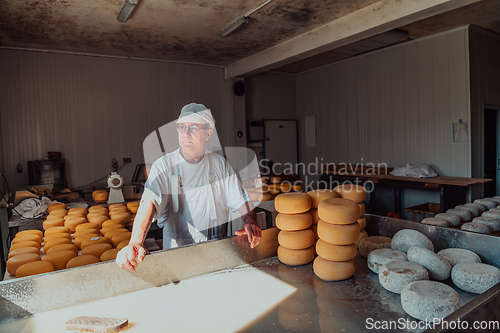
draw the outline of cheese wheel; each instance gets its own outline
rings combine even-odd
[[[69,244],[69,243],[67,244],[63,244],[55,245],[51,247],[47,250],[46,254],[49,254],[53,252],[61,251],[65,251],[69,250],[75,252],[77,255],[78,253],[78,248],[73,244]]]
[[[280,191],[285,192],[290,192],[291,190],[291,183],[287,182],[285,182],[280,184]]]
[[[304,229],[306,230],[294,231],[280,231],[278,235],[278,243],[282,246],[289,249],[297,249],[295,250],[310,248],[314,243],[315,237],[314,232],[310,229]]]
[[[472,217],[471,213],[467,210],[461,209],[449,209],[445,212],[449,214],[454,214],[460,216],[462,222],[466,222],[471,221]]]
[[[425,267],[428,271],[429,275],[432,279],[440,281],[445,280],[450,277],[451,270],[451,266],[449,262],[445,259],[432,251],[426,248],[419,246],[411,246],[407,252],[407,260],[421,265]]]
[[[116,249],[110,249],[104,252],[99,258],[101,262],[113,260],[115,260],[118,252],[119,250],[115,248]]]
[[[102,210],[107,212],[109,210],[105,207],[100,205],[94,205],[96,206],[92,206],[88,208],[88,211],[89,213],[95,211]]]
[[[87,220],[91,223],[95,223],[99,225],[100,228],[104,222],[108,220],[110,218],[104,215],[97,215],[99,216],[92,215],[94,216],[88,215]]]
[[[475,202],[474,203],[480,204],[484,205],[487,209],[495,208],[497,205],[497,204],[494,200],[488,199],[477,199],[473,201]]]
[[[78,249],[81,249],[81,245],[83,241],[93,238],[98,237],[100,236],[96,233],[91,233],[93,234],[89,234],[77,235],[79,236],[74,239],[74,245],[77,246]]]
[[[466,231],[477,232],[475,233],[489,234],[491,233],[491,229],[486,225],[482,223],[476,222],[467,222],[462,225],[460,229]]]
[[[25,264],[19,267],[16,271],[16,278],[19,278],[29,276],[46,273],[54,271],[54,266],[51,262],[47,261],[34,261]]]
[[[311,213],[312,219],[312,223],[316,225],[317,225],[320,219],[318,214],[318,210],[313,208],[309,210],[310,215]]]
[[[98,232],[100,231],[100,227],[97,223],[93,223],[87,222],[89,223],[83,223],[76,226],[75,231],[76,232],[78,232],[82,230],[89,229],[93,229],[97,231]]]
[[[448,221],[440,218],[430,217],[428,218],[424,218],[421,222],[422,224],[426,224],[436,226],[443,227],[447,227],[449,226]]]
[[[90,218],[103,217],[107,217],[109,219],[108,215],[109,216],[107,212],[103,211],[95,211],[97,212],[92,212],[90,213],[86,216],[87,220],[92,219]]]
[[[86,218],[82,217],[74,217],[76,218],[67,219],[65,222],[65,226],[69,228],[70,230],[74,232],[75,231],[77,226],[83,223],[87,223],[87,222]]]
[[[67,211],[64,209],[55,209],[49,213],[48,217],[55,218],[61,218],[67,215]]]
[[[48,250],[52,247],[56,245],[65,244],[71,244],[72,242],[72,241],[66,238],[57,238],[50,240],[51,241],[45,243],[43,249],[43,250],[46,254]]]
[[[36,234],[40,236],[41,237],[43,237],[43,232],[39,230],[33,229],[31,230],[26,230],[18,232],[17,232],[15,236],[17,237],[18,236],[28,234]]]
[[[325,200],[327,199],[336,198],[340,198],[339,194],[332,190],[328,189],[318,189],[316,190],[312,190],[306,193],[310,196],[311,200],[311,207],[317,209],[320,202]]]
[[[89,254],[85,254],[87,255],[83,255],[75,257],[69,260],[66,265],[66,269],[83,266],[93,264],[101,262],[100,261],[99,257]]]
[[[341,198],[348,199],[355,202],[356,203],[361,203],[366,199],[367,193],[366,195],[366,190],[363,186],[359,185],[349,184],[343,184],[334,188],[334,191],[338,193],[339,194]]]
[[[89,245],[82,249],[82,254],[85,255],[94,255],[99,258],[105,252],[113,248],[111,244],[107,243],[97,243]]]
[[[43,261],[47,261],[51,262],[54,266],[55,270],[61,270],[66,268],[66,264],[67,264],[69,260],[77,256],[77,255],[74,251],[68,250],[64,250],[66,251],[58,251],[48,254],[44,257]]]
[[[121,249],[129,244],[129,240],[126,240],[121,242],[116,246],[116,250],[120,251]]]
[[[456,265],[463,263],[481,263],[480,257],[475,253],[469,250],[457,248],[447,248],[449,249],[444,249],[436,253],[441,257],[445,259],[449,262],[452,268]]]
[[[290,266],[297,266],[306,264],[310,262],[314,259],[314,254],[315,252],[312,246],[308,248],[299,250],[293,249],[289,249],[282,246],[278,246],[277,252],[278,258],[281,262]]]
[[[463,209],[467,210],[471,213],[471,217],[474,218],[480,215],[479,210],[477,207],[473,206],[462,205],[458,205],[454,208],[457,209]]]
[[[48,219],[44,221],[42,225],[44,230],[47,230],[54,227],[59,227],[64,226],[65,220],[61,218],[56,218],[54,219]]]
[[[282,193],[275,198],[275,208],[279,213],[290,214],[297,214],[307,212],[311,207],[311,200],[310,196],[305,193]]]
[[[105,237],[111,240],[115,235],[130,234],[132,233],[126,229],[111,229],[113,230],[106,231],[104,234]]]
[[[278,189],[270,188],[269,190],[269,194],[274,195],[279,195],[281,192],[279,188]]]
[[[9,250],[9,252],[19,248],[28,247],[34,247],[40,249],[40,245],[38,242],[32,241],[24,241],[12,245]]]
[[[496,232],[500,231],[500,220],[496,218],[490,217],[485,217],[481,216],[473,219],[472,222],[475,222],[484,224],[490,228],[491,230],[491,232]]]
[[[365,229],[366,225],[366,218],[364,217],[362,217],[357,220],[357,221],[360,225],[360,229],[362,230]]]
[[[361,216],[362,218],[365,213],[366,208],[364,203],[358,203],[358,205],[360,209],[360,218]]]
[[[140,205],[140,201],[136,201],[134,202],[130,202],[126,204],[127,208],[130,210],[131,207],[135,207]]]
[[[113,203],[115,204],[111,204],[108,206],[108,210],[110,211],[114,209],[123,209],[120,207],[125,207],[127,206],[123,203]]]
[[[135,206],[131,206],[129,209],[132,214],[136,214],[139,208],[139,205],[133,205]],[[269,196],[270,196],[269,194],[265,194],[262,201],[267,201],[272,200],[272,195],[270,199]]]
[[[321,279],[327,281],[337,281],[344,280],[350,277],[354,274],[355,270],[354,262],[352,260],[346,261],[330,261],[318,256],[314,261],[313,266],[313,270],[316,275]]]
[[[367,232],[365,230],[361,230],[359,234],[358,240],[355,243],[356,247],[359,248],[359,244],[361,240],[368,237]]]
[[[88,213],[87,208],[83,207],[75,207],[68,210],[68,214],[72,215],[73,214],[83,214],[85,217]]]
[[[359,249],[360,255],[364,257],[366,259],[369,254],[369,253],[377,249],[386,248],[391,248],[391,238],[380,236],[373,236],[362,239],[359,244]]]
[[[292,186],[292,191],[297,192],[298,192],[302,191],[303,187],[301,186],[303,185],[295,184],[293,185]]]
[[[248,192],[248,194],[252,202],[262,202],[263,196],[263,194],[262,193],[252,192]]]
[[[119,244],[124,241],[129,241],[131,237],[131,233],[129,232],[125,233],[119,233],[112,236],[111,240],[113,247],[117,247],[118,245]]]
[[[69,240],[72,240],[72,236],[70,234],[64,233],[58,233],[54,234],[51,234],[45,237],[44,238],[44,243],[46,243],[54,239],[61,238],[65,238]]]
[[[115,225],[117,226],[111,226],[106,228],[102,228],[101,230],[101,234],[105,236],[106,236],[108,232],[116,230],[127,231],[129,231],[124,227],[120,225]]]
[[[464,263],[454,266],[453,268],[451,276],[453,283],[462,290],[472,293],[481,294],[483,293],[500,282],[500,269],[494,266],[482,263]]]
[[[8,255],[8,259],[9,259],[14,256],[22,254],[32,253],[40,255],[40,250],[34,247],[22,247],[24,248],[20,248],[12,250]]]
[[[82,218],[86,219],[86,215],[85,215],[81,213],[75,213],[73,214],[64,216],[63,218],[66,222],[68,220],[72,220],[76,218]]]
[[[386,263],[379,268],[379,283],[386,289],[394,293],[400,294],[405,286],[415,281],[425,280],[429,280],[429,273],[424,267],[419,264],[407,261],[395,261]]]
[[[347,199],[337,198],[331,198],[333,199],[328,199],[321,202],[318,207],[318,214],[321,220],[325,222],[336,224],[350,224],[358,220],[360,214],[359,207],[356,203],[352,201]]]
[[[405,252],[412,246],[420,246],[425,247],[434,252],[434,246],[430,239],[422,233],[418,231],[410,229],[402,229],[397,232],[393,237],[391,243],[391,248]]]
[[[358,240],[360,232],[360,227],[359,223],[355,222],[351,224],[340,225],[328,223],[320,220],[318,224],[318,234],[319,238],[331,244],[340,245],[347,245],[355,243]]]
[[[88,246],[105,243],[107,244],[111,244],[111,241],[108,239],[109,238],[97,236],[99,237],[95,237],[88,239],[84,240],[81,244],[81,247],[82,251]]]
[[[460,216],[454,214],[446,213],[440,213],[435,215],[435,218],[446,220],[450,226],[456,226],[460,225],[461,221],[461,220]]]
[[[41,259],[40,255],[39,254],[31,253],[24,253],[26,254],[21,254],[14,256],[7,260],[6,266],[7,272],[12,275],[16,275],[16,270],[22,265],[26,263],[36,261],[40,261]]]
[[[276,219],[276,227],[280,229],[280,230],[291,231],[303,230],[309,228],[312,224],[312,215],[308,212],[298,214],[287,214],[281,213],[277,214]]]
[[[67,209],[66,204],[62,203],[56,203],[48,205],[47,210],[49,213],[53,210],[60,209]]]
[[[120,220],[125,224],[129,223],[131,221],[132,217],[129,213],[125,212],[117,212],[117,213],[110,214],[110,218],[111,216],[113,220],[114,219]]]
[[[51,234],[59,233],[64,232],[70,234],[71,232],[71,231],[68,227],[62,226],[60,227],[53,227],[49,229],[45,230],[45,231],[44,235],[47,236]]]
[[[367,259],[368,268],[373,272],[378,274],[380,267],[384,264],[388,262],[395,261],[407,261],[407,255],[405,252],[388,248],[379,248],[381,249],[376,249],[372,251],[368,254]]]
[[[319,239],[316,244],[316,251],[318,255],[327,260],[332,261],[348,261],[352,259],[356,256],[357,252],[357,248],[355,244],[343,245],[337,245],[331,244]]]
[[[40,245],[42,240],[40,236],[36,234],[26,234],[24,235],[16,235],[16,236],[12,241],[13,245],[14,244],[25,241],[35,241],[39,243]]]

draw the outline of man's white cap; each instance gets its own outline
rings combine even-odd
[[[195,103],[191,103],[186,105],[181,109],[181,113],[176,123],[189,123],[204,124],[208,124],[213,129],[215,125],[215,121],[212,115],[210,110],[205,107],[204,105]]]

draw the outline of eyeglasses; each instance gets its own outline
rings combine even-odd
[[[187,126],[180,124],[178,124],[177,127],[177,132],[182,133],[186,132],[188,130],[192,132],[192,133],[196,133],[200,131],[201,130],[203,130],[210,129],[205,127],[200,127],[192,125],[193,126]]]

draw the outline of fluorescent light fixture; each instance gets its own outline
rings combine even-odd
[[[249,19],[247,16],[242,16],[237,20],[227,27],[221,32],[221,36],[224,37],[226,37],[238,29],[243,25],[247,23],[248,23]]]
[[[127,21],[134,11],[139,2],[139,0],[125,0],[124,4],[119,13],[117,19],[120,22],[124,23]]]

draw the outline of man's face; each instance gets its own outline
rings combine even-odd
[[[180,147],[189,150],[195,151],[199,151],[204,149],[206,143],[210,137],[213,131],[207,124],[187,123],[178,123],[177,127],[179,142]]]

